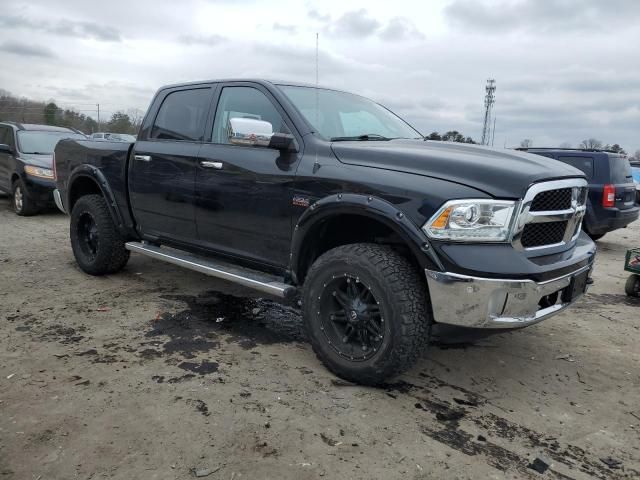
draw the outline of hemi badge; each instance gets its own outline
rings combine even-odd
[[[294,206],[307,207],[309,207],[310,202],[309,199],[301,196],[296,195],[295,197],[294,195],[292,202]]]

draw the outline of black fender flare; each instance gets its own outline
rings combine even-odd
[[[87,164],[81,164],[72,171],[67,182],[67,192],[66,205],[68,205],[69,214],[71,214],[72,207],[70,198],[74,183],[81,178],[89,178],[97,185],[106,201],[110,213],[116,226],[121,230],[124,225],[123,219],[118,207],[113,193],[104,174],[95,166]]]
[[[385,200],[369,195],[354,193],[340,193],[325,197],[312,204],[299,218],[294,228],[290,258],[290,270],[293,281],[298,284],[300,277],[301,253],[308,233],[319,223],[331,217],[342,214],[356,214],[374,219],[387,226],[400,236],[416,257],[426,256],[426,260],[436,268],[442,270],[443,266],[426,235],[397,207]]]

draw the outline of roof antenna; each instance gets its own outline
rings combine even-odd
[[[317,134],[318,133],[319,117],[319,35],[316,31],[316,47],[315,68],[316,72],[315,85],[315,123],[314,128]],[[316,144],[314,165],[313,168],[313,173],[315,173],[319,170],[320,166],[318,159],[318,145]]]
[[[319,94],[318,90],[319,86],[319,35],[316,31],[316,41],[315,72],[316,76],[315,81],[315,103],[316,101],[315,110],[315,126],[316,130],[318,129],[319,117]]]

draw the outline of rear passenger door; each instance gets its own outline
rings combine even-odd
[[[204,134],[206,121],[212,104],[212,86],[193,86],[167,90],[159,94],[154,105],[157,110],[153,123],[140,140],[135,143],[129,167],[129,186],[132,209],[138,228],[143,236],[192,243],[196,237],[194,205],[195,174],[198,157]]]

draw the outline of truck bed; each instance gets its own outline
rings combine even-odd
[[[78,140],[66,139],[59,142],[56,147],[54,161],[56,170],[57,186],[66,208],[69,208],[68,197],[69,193],[67,187],[71,178],[93,169],[99,171],[99,175],[104,177],[106,183],[100,188],[109,188],[112,195],[114,206],[118,211],[119,216],[123,224],[119,227],[130,228],[133,224],[129,211],[127,200],[127,191],[128,159],[134,143],[98,140]]]

